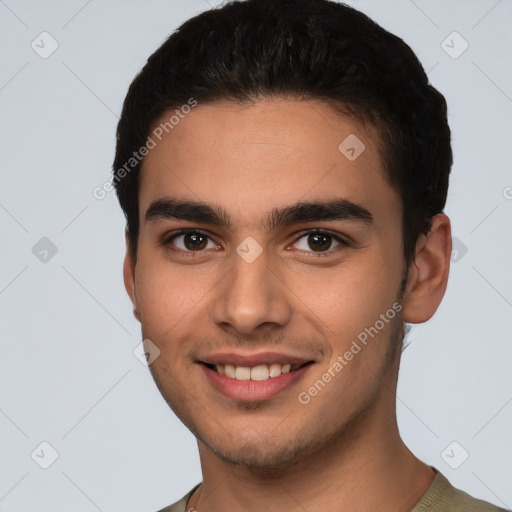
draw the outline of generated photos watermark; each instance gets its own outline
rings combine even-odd
[[[131,157],[119,168],[115,171],[112,180],[107,180],[101,185],[94,188],[92,192],[95,199],[100,200],[104,199],[108,193],[114,189],[114,184],[119,182],[129,174],[149,153],[153,149],[161,142],[165,134],[170,133],[191,110],[199,104],[194,98],[190,98],[187,103],[182,105],[179,109],[175,109],[173,113],[169,116],[168,120],[160,123],[151,133],[147,138],[145,143],[138,150],[133,152]]]
[[[349,349],[342,354],[338,356],[336,360],[307,391],[303,391],[298,394],[298,399],[299,403],[306,405],[324,389],[328,383],[336,377],[349,363],[368,343],[369,337],[373,338],[379,334],[384,328],[403,308],[399,302],[395,302],[385,313],[380,315],[379,319],[373,325],[362,330],[352,342]]]

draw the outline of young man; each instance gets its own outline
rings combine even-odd
[[[127,219],[127,250],[124,269],[126,287],[141,327],[152,374],[165,400],[198,440],[203,480],[179,502],[162,510],[199,512],[280,510],[317,512],[326,510],[433,511],[495,511],[501,509],[456,490],[437,469],[418,460],[401,441],[396,420],[396,387],[405,323],[424,323],[436,312],[446,290],[451,252],[450,220],[443,213],[452,158],[444,97],[431,86],[412,49],[359,12],[328,0],[247,0],[206,12],[186,22],[153,55],[129,88],[118,129],[113,181]]]

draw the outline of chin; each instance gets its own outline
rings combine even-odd
[[[308,451],[307,446],[303,446],[295,440],[295,442],[282,445],[276,445],[275,442],[270,442],[261,438],[258,442],[230,443],[230,447],[220,447],[203,441],[206,447],[221,459],[234,465],[248,468],[261,469],[276,469],[290,465],[304,457]]]
[[[294,430],[283,424],[283,428],[273,428],[265,432],[255,429],[232,429],[235,434],[231,437],[222,429],[215,434],[210,431],[206,433],[202,427],[193,430],[200,443],[200,448],[213,454],[227,463],[237,466],[258,471],[260,476],[264,476],[266,471],[277,470],[297,463],[321,448],[329,442],[325,432],[315,432],[311,426],[302,432]]]

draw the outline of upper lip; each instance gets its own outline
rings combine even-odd
[[[301,365],[309,362],[313,360],[292,355],[274,352],[243,353],[225,352],[223,353],[216,353],[208,355],[203,358],[200,358],[200,362],[212,364],[216,365],[221,364],[230,364],[236,366],[253,367],[264,364],[276,364],[286,365],[284,364]]]

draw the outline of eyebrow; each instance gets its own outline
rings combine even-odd
[[[343,198],[338,198],[330,200],[319,200],[308,202],[298,202],[292,205],[273,209],[262,223],[262,228],[269,232],[279,227],[313,221],[331,220],[346,221],[357,221],[369,227],[374,227],[374,218],[371,212],[363,206]],[[182,200],[167,197],[154,200],[148,208],[145,215],[145,222],[157,222],[163,220],[174,219],[208,224],[217,227],[230,229],[232,225],[230,216],[225,209],[219,206],[197,201]]]

